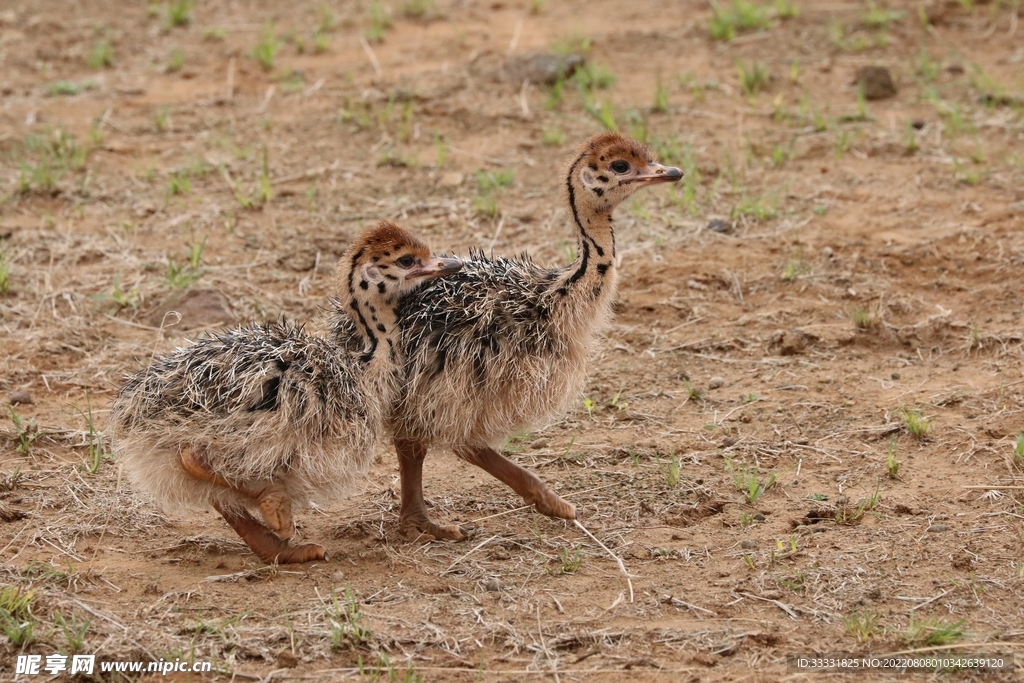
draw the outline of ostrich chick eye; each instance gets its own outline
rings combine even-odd
[[[413,266],[415,262],[414,256],[407,255],[400,258],[396,261],[397,265],[403,268],[409,268]]]
[[[630,167],[627,161],[617,160],[611,164],[611,169],[616,173],[622,174],[628,171]]]

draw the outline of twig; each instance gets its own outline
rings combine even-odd
[[[736,591],[737,594],[748,598],[755,599],[771,603],[773,604],[793,618],[798,620],[799,614],[794,609],[778,600],[766,598],[748,593]]]
[[[462,556],[458,558],[445,570],[440,575],[444,575],[451,571],[455,566],[485,545],[499,536],[495,535],[483,541]]]
[[[972,490],[1024,490],[1024,486],[1016,485],[993,485],[989,486],[981,485],[965,485],[960,488]]]
[[[682,600],[673,596],[667,596],[663,601],[675,606],[684,607],[696,612],[703,612],[712,616],[718,616],[716,612],[695,605]]]
[[[613,552],[606,546],[583,525],[579,521],[574,519],[574,524],[603,549],[615,560],[622,574],[626,577],[629,589],[630,603],[634,602],[634,592],[631,577],[626,568],[623,561]]]
[[[381,76],[383,72],[379,61],[372,48],[366,40],[364,36],[360,34],[359,39],[362,47],[369,58],[374,69],[377,75]]]

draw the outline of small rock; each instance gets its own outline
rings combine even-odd
[[[947,531],[948,528],[947,525],[941,524],[935,524],[930,526],[926,530],[926,532],[936,533],[943,532]]]
[[[917,130],[921,130],[925,127],[926,123],[924,120],[916,119],[911,122],[911,127]]]
[[[549,439],[541,437],[535,440],[530,443],[530,449],[542,449],[548,447],[550,443]]]
[[[700,291],[705,291],[709,288],[707,286],[695,280],[687,280],[687,286],[692,289]]]
[[[756,521],[762,522],[766,521],[766,517],[764,514],[760,513],[755,513],[752,518]]]
[[[749,540],[744,540],[740,543],[741,548],[750,550],[757,548],[757,544],[755,541],[747,539]]]
[[[724,437],[720,445],[721,448],[727,448],[733,446],[736,442],[736,440],[730,437]]]
[[[866,66],[857,70],[854,81],[864,87],[864,94],[867,100],[877,100],[889,98],[895,96],[897,91],[888,68],[878,66]]]
[[[30,393],[25,390],[17,390],[11,393],[9,400],[12,405],[26,405],[33,404],[33,400]]]
[[[503,68],[505,78],[513,85],[519,87],[525,80],[535,85],[554,86],[559,79],[565,80],[571,77],[579,67],[585,64],[586,58],[581,54],[560,55],[545,53],[533,53],[509,57],[505,62]]]
[[[485,582],[484,586],[486,590],[492,592],[496,592],[500,591],[504,588],[504,584],[500,579],[496,578],[490,578]]]
[[[891,375],[891,379],[896,380],[900,380],[901,376],[899,372],[892,372]]]
[[[822,251],[822,255],[826,258],[831,259],[834,257],[834,251],[831,247],[825,246]]]
[[[333,581],[340,583],[344,581],[345,577],[344,572],[340,570],[336,570],[332,575]]]
[[[651,558],[651,553],[645,548],[641,546],[634,546],[630,551],[630,555],[633,559],[644,560]]]
[[[722,219],[712,219],[706,224],[706,229],[714,232],[723,233],[730,233],[734,230],[732,224]]]
[[[277,666],[281,668],[293,668],[297,666],[299,662],[297,657],[291,652],[286,650],[279,653],[277,657]]]
[[[180,315],[180,320],[174,327],[183,330],[226,324],[234,321],[235,317],[226,296],[217,290],[211,289],[192,289],[180,294],[172,295],[153,310],[147,317],[147,323],[154,327],[171,327],[178,316],[170,315],[173,311]]]
[[[709,389],[716,389],[720,388],[725,385],[725,379],[719,376],[713,376],[710,380],[708,385]]]
[[[441,177],[440,182],[441,186],[454,187],[461,185],[464,179],[463,174],[458,172],[450,171],[444,173]]]
[[[955,75],[961,75],[965,73],[965,69],[962,64],[956,63],[951,63],[946,69],[948,73]]]

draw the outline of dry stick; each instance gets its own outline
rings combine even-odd
[[[1024,486],[1016,485],[995,485],[991,486],[975,485],[965,485],[960,488],[971,490],[1024,490]]]
[[[229,61],[227,75],[226,98],[229,101],[233,99],[234,81],[236,62],[235,58],[233,56]]]
[[[557,670],[557,660],[553,659],[544,639],[540,611],[540,605],[538,602],[537,607],[537,615],[538,633],[542,649],[550,664],[553,675],[556,683],[560,683],[560,679]]]
[[[374,69],[377,75],[381,76],[383,72],[379,61],[372,48],[366,40],[364,36],[360,34],[359,38],[361,45],[369,58]]]
[[[634,602],[634,595],[633,586],[631,580],[631,576],[628,572],[622,560],[598,539],[582,524],[578,520],[574,519],[574,524],[603,549],[616,561],[621,572],[627,579],[629,589],[630,603]]]
[[[491,541],[499,537],[495,535],[483,541],[473,548],[468,552],[454,561],[448,568],[441,573],[442,576],[450,572],[452,568]]]

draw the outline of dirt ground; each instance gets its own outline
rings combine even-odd
[[[100,660],[205,660],[231,680],[568,681],[1020,679],[1024,658],[1024,370],[1020,279],[1024,262],[1024,35],[1018,1],[842,2],[716,3],[677,0],[238,1],[163,4],[10,0],[0,5],[0,398],[5,412],[0,442],[0,679],[11,680],[18,653],[96,653]],[[362,490],[299,515],[300,533],[329,547],[329,563],[264,567],[214,513],[168,517],[128,487],[103,437],[108,407],[126,372],[222,323],[289,317],[321,329],[335,261],[357,230],[384,216],[423,234],[435,248],[464,253],[473,245],[554,265],[573,257],[572,234],[559,192],[563,164],[578,141],[611,125],[648,142],[664,162],[684,167],[685,182],[640,193],[615,216],[623,269],[616,315],[574,412],[539,432],[515,437],[505,450],[582,508],[588,529],[623,561],[629,581],[611,556],[573,525],[535,515],[506,487],[443,451],[427,458],[426,487],[436,519],[475,527],[468,542],[408,542],[398,533],[397,460],[385,444]],[[1016,666],[1000,673],[806,673],[787,667],[790,654],[905,653],[1017,655]],[[558,80],[526,58],[536,53],[585,56],[574,77]],[[888,68],[895,92],[879,74],[857,75],[867,65]]]

